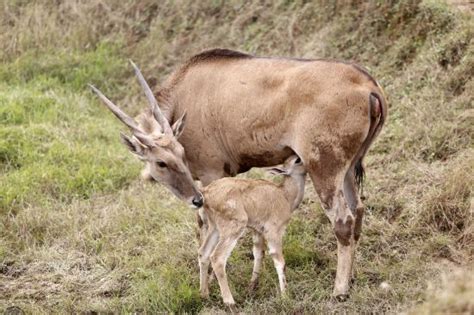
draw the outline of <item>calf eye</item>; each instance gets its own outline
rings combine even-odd
[[[167,167],[167,164],[165,162],[161,161],[157,161],[156,164],[159,166],[157,167],[163,168]]]

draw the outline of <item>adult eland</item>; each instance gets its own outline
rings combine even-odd
[[[203,204],[202,196],[192,180],[200,180],[204,186],[217,179],[242,173],[253,167],[265,167],[282,163],[294,153],[299,156],[312,181],[326,214],[330,220],[337,240],[337,269],[333,296],[344,300],[348,295],[355,250],[360,236],[364,210],[359,194],[364,172],[362,160],[387,119],[387,104],[382,88],[366,70],[356,64],[331,60],[260,57],[225,49],[213,49],[195,55],[174,71],[154,94],[136,65],[132,64],[151,106],[134,120],[125,114],[96,88],[92,87],[112,112],[131,129],[133,137],[122,135],[123,141],[131,151],[145,161],[144,176],[162,182],[189,203],[199,207]]]

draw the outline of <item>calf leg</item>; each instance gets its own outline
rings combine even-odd
[[[216,246],[219,239],[219,235],[217,230],[214,225],[210,225],[208,230],[206,230],[206,234],[200,236],[203,240],[200,247],[199,252],[199,258],[198,256],[200,271],[200,293],[201,297],[205,298],[209,298],[209,273],[210,255],[214,250]]]
[[[285,264],[282,248],[282,240],[283,232],[269,232],[271,233],[266,233],[265,237],[267,241],[269,249],[269,254],[272,258],[276,270],[278,275],[279,283],[280,290],[281,294],[284,294],[286,290]]]
[[[211,262],[213,270],[218,281],[221,293],[224,303],[232,308],[235,304],[234,300],[229,287],[225,268],[226,266],[227,260],[241,235],[242,235],[245,229],[245,224],[242,225],[236,222],[234,222],[225,225],[222,229],[219,229],[219,240],[211,257]]]
[[[253,236],[253,250],[254,264],[253,269],[252,276],[249,287],[250,290],[253,291],[255,290],[258,284],[258,279],[260,272],[262,264],[262,262],[264,254],[264,247],[265,245],[263,236],[259,233],[254,231]]]

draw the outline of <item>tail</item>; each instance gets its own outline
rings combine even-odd
[[[363,164],[363,159],[369,148],[372,143],[380,132],[383,126],[387,116],[387,112],[388,108],[384,95],[383,90],[377,82],[377,85],[381,93],[371,92],[369,97],[370,115],[370,125],[368,134],[366,139],[363,143],[354,167],[354,172],[355,180],[359,188],[360,195],[363,196],[363,184],[365,177],[365,170]]]
[[[361,197],[363,194],[363,184],[365,177],[365,171],[364,167],[362,163],[362,158],[360,158],[356,163],[354,167],[354,173],[356,184],[358,185]]]

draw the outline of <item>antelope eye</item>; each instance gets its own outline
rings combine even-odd
[[[158,167],[163,168],[167,167],[167,164],[165,162],[161,161],[157,161],[156,163]]]
[[[295,164],[300,164],[302,162],[300,158],[298,156],[296,160],[295,159]]]

